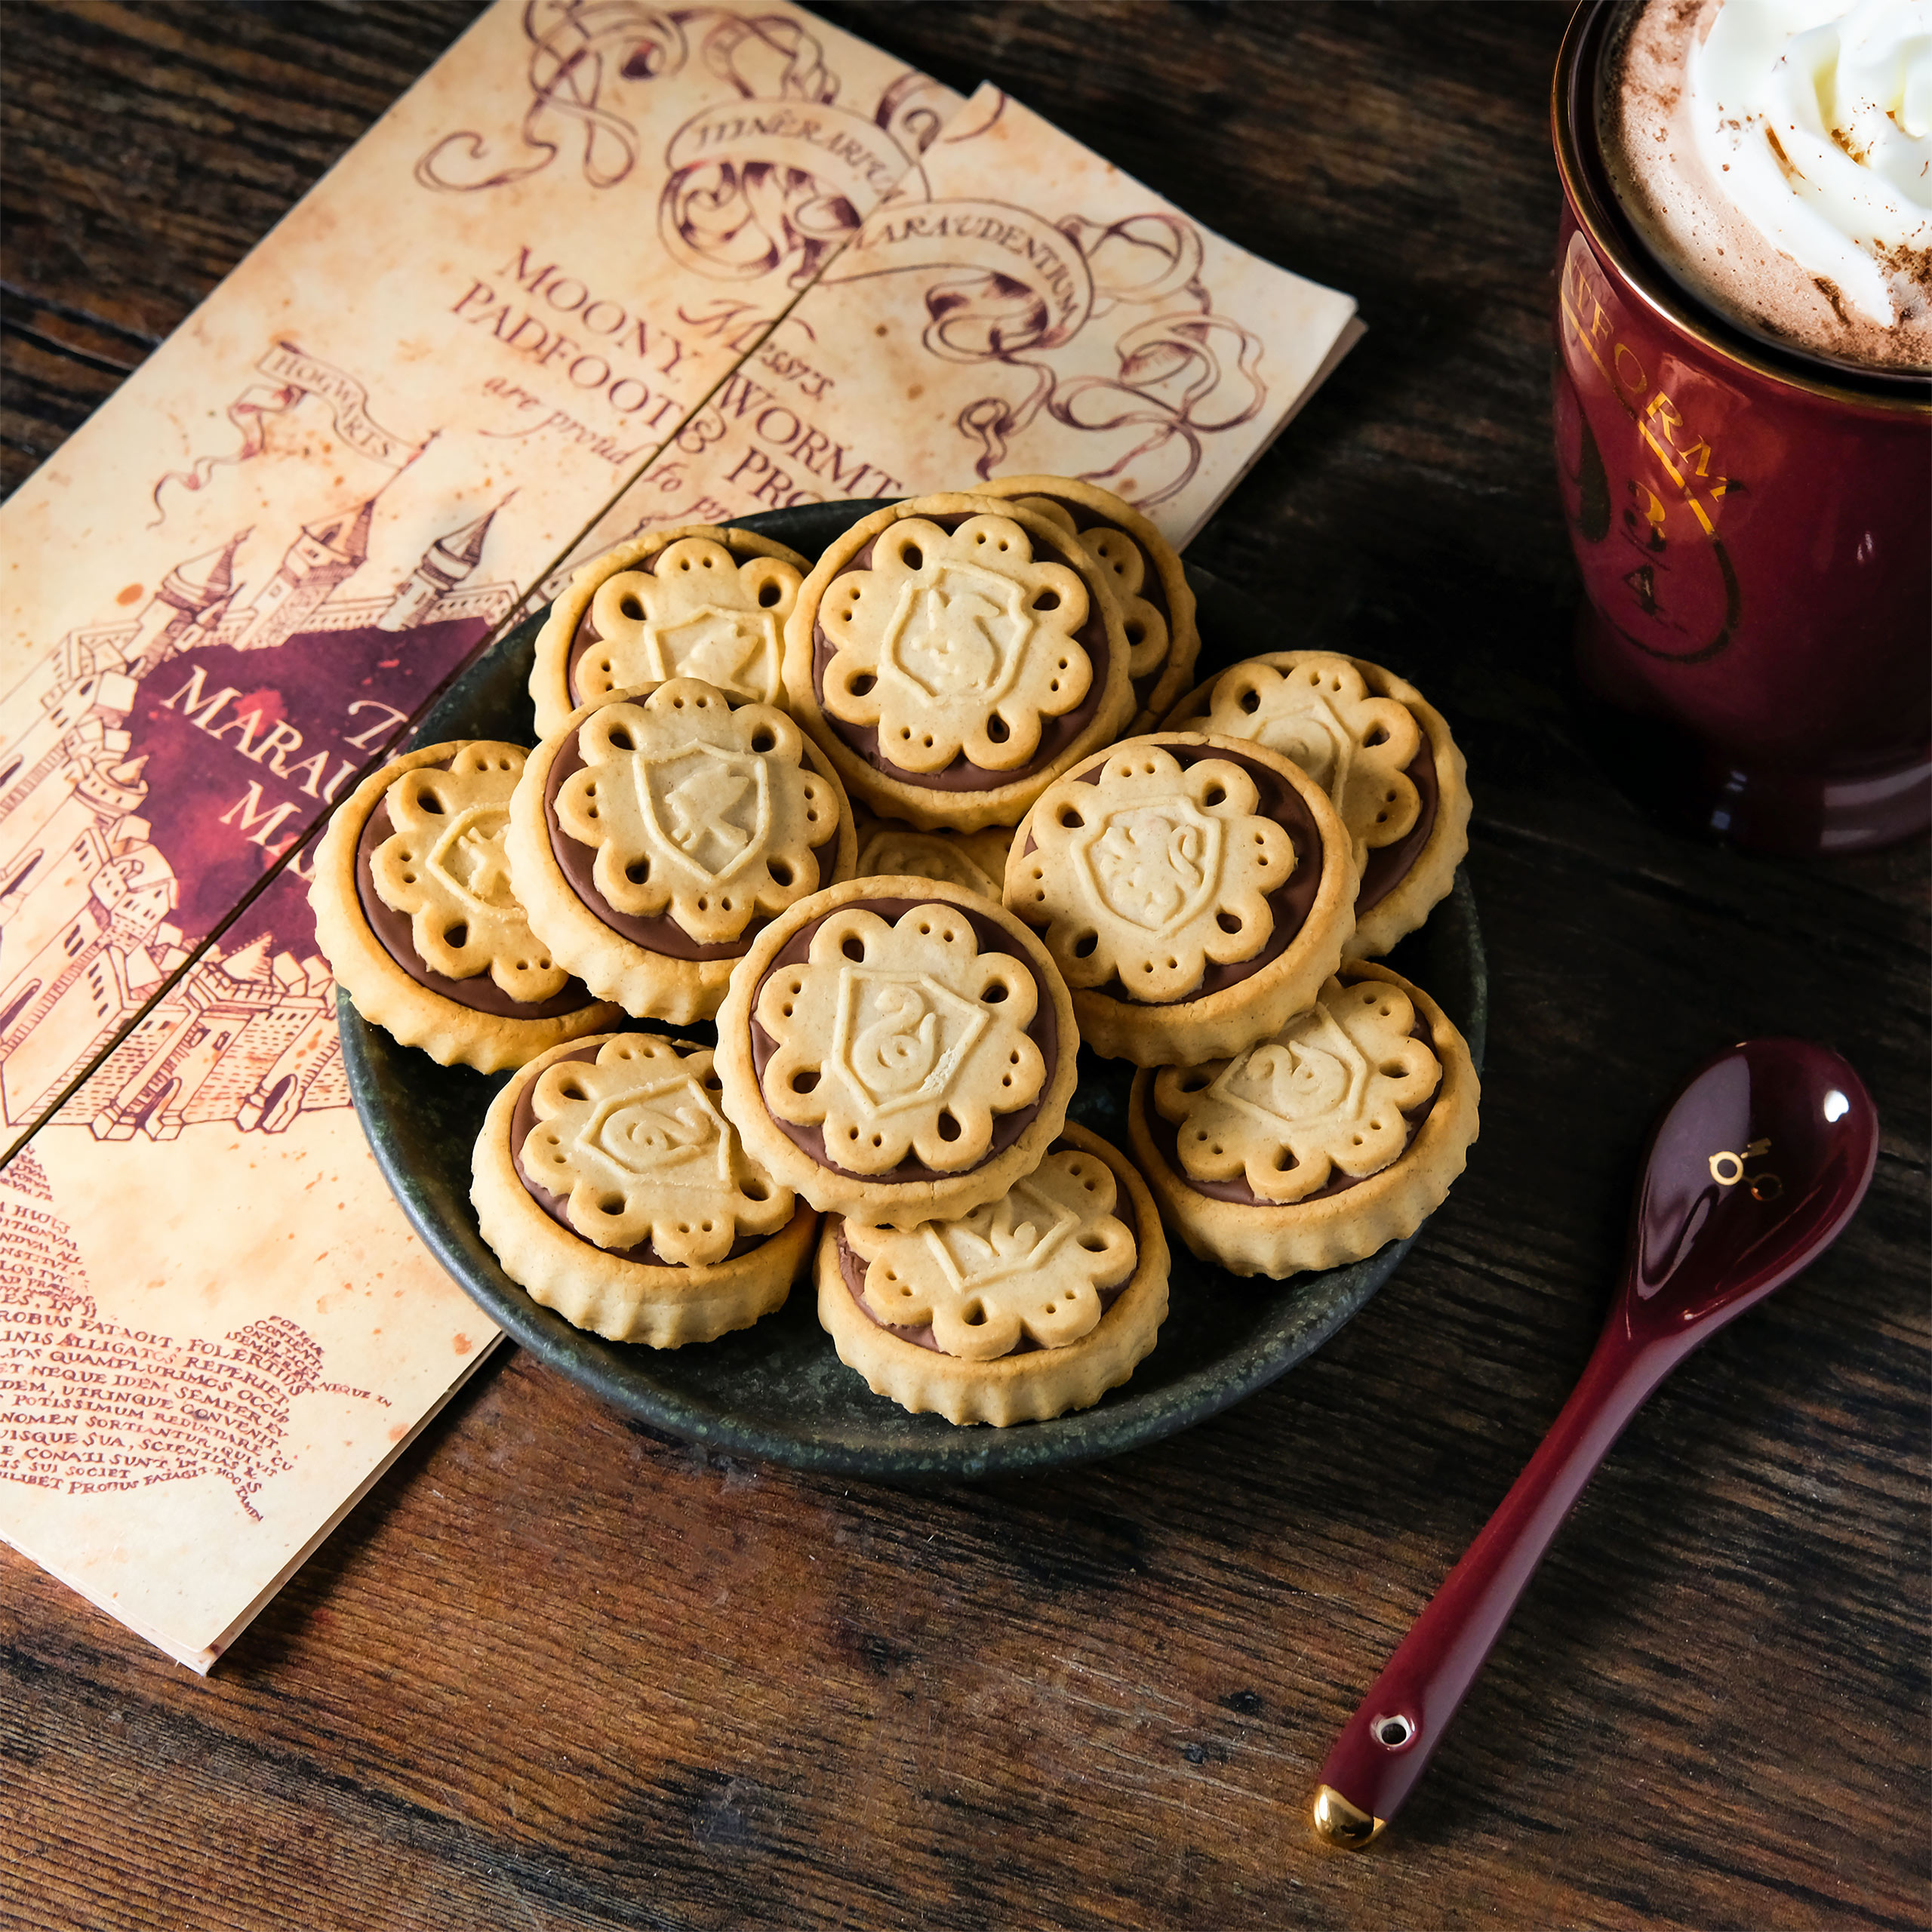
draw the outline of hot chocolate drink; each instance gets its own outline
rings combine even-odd
[[[1857,368],[1906,371],[1932,371],[1932,8],[1913,0],[1630,0],[1600,68],[1598,136],[1617,197],[1649,251],[1687,291],[1760,340]]]

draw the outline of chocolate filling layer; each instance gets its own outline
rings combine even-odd
[[[864,1287],[868,1265],[847,1243],[842,1218],[834,1239],[842,1281],[858,1309],[873,1325],[909,1343],[934,1352],[946,1352],[939,1347],[931,1323],[912,1327],[884,1323],[872,1312],[864,1298]],[[1135,1241],[1135,1260],[1128,1275],[1120,1282],[1097,1290],[1103,1318],[1131,1281],[1140,1265],[1140,1228],[1132,1194],[1116,1174],[1117,1198],[1113,1214],[1128,1227]],[[1005,1355],[991,1358],[1000,1360],[1020,1355],[1042,1352],[1041,1346],[1023,1329],[1020,1340]],[[1069,1143],[1057,1142],[1052,1152],[1068,1147]]]
[[[737,940],[707,946],[693,940],[669,913],[648,916],[626,914],[611,904],[595,886],[594,872],[597,849],[573,839],[561,826],[555,805],[562,786],[586,764],[580,755],[579,734],[574,731],[559,747],[546,775],[544,794],[546,821],[552,853],[575,894],[606,926],[642,948],[661,955],[691,961],[737,958],[748,951],[754,937],[775,915],[753,915]],[[829,885],[835,866],[839,823],[835,814],[830,837],[811,850],[818,866],[818,881],[806,891]]]
[[[1073,635],[1092,662],[1092,677],[1088,691],[1078,705],[1059,717],[1041,716],[1040,741],[1032,758],[1025,765],[1004,771],[987,770],[971,763],[962,752],[939,771],[913,772],[893,764],[879,752],[877,728],[854,724],[835,717],[824,708],[824,678],[837,648],[814,618],[812,675],[814,692],[827,725],[860,757],[889,779],[914,786],[941,790],[986,790],[1026,782],[1060,755],[1092,724],[1105,694],[1112,657],[1100,600],[1090,593],[1088,617]],[[869,541],[832,579],[869,568],[875,543]],[[950,532],[975,515],[992,512],[978,511],[942,515],[925,519]],[[1104,568],[1083,555],[1081,561],[1091,569]]]
[[[1355,901],[1358,918],[1388,896],[1405,878],[1426,844],[1434,826],[1439,801],[1439,783],[1431,743],[1426,729],[1423,731],[1419,750],[1404,771],[1419,793],[1419,808],[1415,823],[1404,837],[1390,845],[1369,851]]]
[[[1288,1210],[1341,1194],[1376,1177],[1351,1177],[1332,1168],[1331,1181],[1294,1202],[1271,1201],[1254,1192],[1244,1178],[1220,1181],[1198,1180],[1188,1173],[1178,1156],[1178,1124],[1168,1121],[1153,1103],[1150,1082],[1146,1115],[1151,1138],[1171,1171],[1190,1191],[1212,1198],[1248,1205]],[[1402,1151],[1395,1158],[1401,1159],[1434,1107],[1447,1074],[1444,1066],[1434,1089],[1422,1104],[1403,1113],[1407,1130]],[[1410,1037],[1421,1040],[1436,1053],[1433,1033],[1419,1007]],[[1386,1172],[1393,1160],[1377,1173]],[[1367,982],[1344,981],[1349,986]]]
[[[452,979],[430,968],[414,948],[411,915],[388,907],[375,888],[371,866],[374,851],[396,832],[384,798],[378,801],[362,829],[356,848],[355,875],[358,903],[371,931],[396,964],[416,983],[468,1009],[492,1016],[537,1020],[555,1018],[579,1011],[594,1003],[594,996],[579,980],[571,978],[561,992],[541,1002],[520,1002],[501,989],[487,970],[465,980]],[[449,769],[446,763],[418,769]]]
[[[1173,632],[1173,616],[1158,564],[1132,533],[1112,521],[1105,512],[1085,503],[1047,491],[1032,491],[1027,494],[1041,497],[1060,506],[1072,516],[1078,533],[1099,527],[1114,530],[1134,543],[1144,560],[1143,582],[1137,594],[1158,612],[1168,630],[1171,651]],[[1164,655],[1161,663],[1143,676],[1130,679],[1137,707],[1142,707],[1167,668],[1168,657]]]
[[[1306,923],[1321,886],[1324,851],[1319,828],[1304,800],[1289,781],[1260,761],[1231,750],[1179,743],[1157,734],[1151,740],[1161,746],[1185,769],[1205,760],[1217,759],[1238,765],[1254,780],[1258,792],[1257,813],[1278,822],[1289,834],[1295,851],[1295,864],[1284,884],[1265,896],[1272,921],[1269,937],[1253,958],[1224,964],[1208,960],[1195,987],[1168,1001],[1146,1001],[1130,993],[1115,975],[1094,990],[1124,1003],[1147,1005],[1169,1004],[1200,998],[1242,982],[1284,952]],[[1075,782],[1098,786],[1105,767],[1097,760],[1090,770],[1078,774]],[[1038,848],[1029,831],[1023,853],[1029,855]]]
[[[549,1189],[534,1179],[522,1160],[522,1149],[538,1123],[533,1104],[537,1078],[525,1081],[513,1109],[510,1129],[512,1160],[523,1188],[546,1215],[592,1252],[644,1266],[663,1267],[682,1265],[666,1262],[648,1241],[619,1251],[601,1249],[580,1235],[568,1218],[568,1198]],[[551,1065],[568,1063],[595,1063],[602,1041],[561,1055]],[[735,1259],[773,1237],[741,1234],[734,1240],[726,1259]]]
[[[1034,981],[1036,997],[1034,1017],[1026,1031],[1039,1049],[1046,1069],[1042,1092],[1051,1084],[1058,1054],[1057,1022],[1051,995],[1030,961],[994,919],[948,900],[881,898],[855,900],[835,909],[840,913],[858,908],[874,912],[890,924],[920,905],[931,903],[965,918],[971,924],[982,953],[1001,953],[1015,958]],[[827,1171],[860,1180],[894,1183],[949,1179],[975,1171],[1015,1143],[1039,1112],[1038,1100],[1012,1112],[994,1116],[990,1142],[986,1154],[971,1168],[939,1171],[912,1158],[880,1174],[860,1174],[829,1159],[821,1128],[786,1121],[767,1107],[768,1117],[786,1137]],[[749,1005],[754,1014],[764,985],[773,974],[807,960],[812,938],[831,913],[807,922],[782,948],[753,991]],[[754,1068],[761,1084],[778,1043],[753,1017],[749,1027]]]

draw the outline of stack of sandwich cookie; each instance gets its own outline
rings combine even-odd
[[[1393,673],[1331,652],[1281,652],[1235,665],[1183,698],[1199,642],[1185,574],[1150,521],[1120,498],[1077,479],[1020,475],[868,514],[808,561],[747,532],[693,525],[630,541],[581,570],[546,618],[531,680],[542,743],[435,746],[399,760],[343,807],[318,857],[318,928],[343,985],[365,1014],[446,1061],[521,1070],[497,1097],[472,1158],[478,1224],[509,1275],[540,1302],[609,1339],[672,1348],[746,1325],[779,1305],[816,1251],[819,1316],[843,1361],[904,1407],[1003,1426],[1084,1407],[1126,1380],[1153,1344],[1168,1304],[1166,1221],[1196,1253],[1240,1275],[1279,1277],[1358,1260],[1414,1232],[1461,1169],[1476,1131],[1477,1083],[1464,1042],[1426,993],[1368,959],[1418,927],[1452,884],[1469,817],[1462,757],[1439,714]],[[1081,1044],[1139,1066],[1128,1109],[1131,1158],[1065,1119]],[[620,1010],[638,1020],[717,1021],[716,1048],[608,1029]]]

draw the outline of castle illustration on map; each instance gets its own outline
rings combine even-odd
[[[172,1138],[195,1122],[224,1121],[246,1130],[280,1131],[301,1109],[346,1106],[331,974],[314,949],[299,879],[276,879],[261,903],[279,900],[284,917],[224,952],[218,942],[193,955],[210,926],[179,918],[205,834],[169,816],[177,776],[139,744],[143,718],[177,722],[168,670],[261,660],[265,680],[326,683],[332,665],[403,664],[414,638],[435,640],[433,672],[492,630],[516,601],[513,584],[475,580],[497,506],[435,537],[401,581],[374,592],[364,586],[380,491],[303,525],[268,580],[252,590],[235,571],[249,529],[173,568],[131,619],[65,634],[8,707],[27,719],[0,749],[0,1117],[10,1128],[31,1123],[177,973],[180,975],[57,1116],[103,1139]],[[268,814],[257,783],[226,823],[229,838]],[[304,786],[321,810],[355,765],[351,756],[327,787]],[[378,723],[402,721],[405,708],[368,700]],[[263,747],[239,717],[242,750],[260,760]],[[279,849],[257,835],[254,863],[265,868]],[[300,742],[294,728],[271,724],[285,743]]]

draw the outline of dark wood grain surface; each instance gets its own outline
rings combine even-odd
[[[1371,333],[1198,540],[1198,560],[1281,605],[1284,642],[1331,641],[1412,675],[1454,721],[1477,798],[1469,866],[1487,928],[1494,994],[1482,1137],[1466,1177],[1393,1281],[1328,1349],[1229,1415],[1154,1449],[1057,1477],[915,1495],[728,1462],[626,1426],[568,1383],[505,1350],[202,1683],[17,1558],[0,1555],[0,1923],[25,1927],[1919,1927],[1928,1918],[1926,846],[1830,864],[1766,860],[1678,839],[1628,802],[1574,699],[1567,646],[1577,595],[1546,448],[1552,255],[1558,198],[1545,121],[1561,9],[1536,5],[952,5],[823,7],[826,14],[964,89],[984,74],[1247,248],[1358,296]],[[369,5],[7,4],[0,8],[5,115],[5,484],[44,460],[469,20],[470,0]],[[1680,1074],[1730,1039],[1762,1031],[1821,1036],[1850,1057],[1879,1100],[1884,1136],[1872,1195],[1834,1252],[1694,1359],[1641,1415],[1573,1517],[1399,1826],[1366,1857],[1324,1854],[1307,1826],[1312,1777],[1358,1695],[1530,1453],[1587,1355],[1607,1299],[1646,1125]]]

